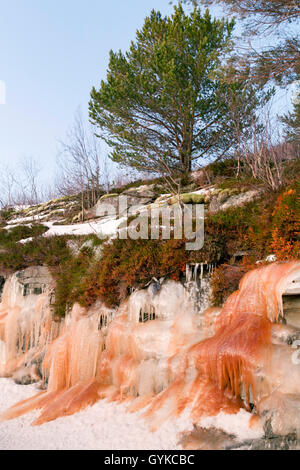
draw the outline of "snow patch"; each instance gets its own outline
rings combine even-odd
[[[40,412],[34,412],[12,421],[0,422],[0,450],[131,450],[176,450],[181,448],[178,442],[180,438],[180,433],[186,430],[191,430],[192,426],[186,414],[182,415],[179,419],[169,421],[156,432],[152,433],[149,428],[149,424],[141,417],[142,412],[134,413],[127,413],[126,404],[109,403],[105,401],[100,401],[94,406],[72,416],[61,418],[38,427],[32,427],[31,424]],[[10,379],[0,379],[0,412],[5,411],[8,407],[37,393],[35,385],[25,386],[17,385]]]
[[[50,229],[44,235],[44,237],[50,237],[56,235],[60,236],[65,235],[86,235],[95,234],[100,235],[100,234],[104,237],[115,234],[117,232],[118,228],[126,219],[125,217],[118,219],[112,218],[108,218],[104,220],[92,222],[88,222],[79,224],[71,225],[54,225],[55,222],[47,222],[43,224]]]
[[[216,416],[202,418],[198,424],[198,425],[203,428],[207,429],[211,428],[215,428],[220,429],[226,432],[226,433],[235,435],[240,441],[247,440],[263,438],[264,432],[261,424],[257,423],[251,429],[250,424],[250,419],[253,415],[242,409],[236,414],[228,414],[221,412]]]

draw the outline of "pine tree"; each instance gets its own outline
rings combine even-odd
[[[103,138],[112,149],[111,156],[113,161],[145,171],[162,174],[171,172],[184,173],[189,172],[198,160],[209,157],[218,158],[234,147],[237,121],[241,133],[251,124],[254,112],[261,99],[259,86],[249,85],[246,80],[224,81],[224,70],[225,58],[233,48],[231,38],[235,21],[212,19],[207,9],[203,17],[197,7],[191,14],[186,14],[181,4],[175,7],[171,17],[163,17],[160,12],[153,11],[146,19],[143,28],[137,32],[136,39],[126,54],[111,51],[107,80],[102,82],[99,90],[92,88],[90,106],[90,119],[97,127],[97,135]]]

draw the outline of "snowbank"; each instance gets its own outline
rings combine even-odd
[[[203,418],[198,424],[200,426],[206,429],[215,428],[220,429],[224,431],[229,434],[232,434],[238,436],[239,440],[247,440],[258,439],[263,437],[264,433],[262,426],[258,423],[251,428],[250,425],[250,420],[253,416],[245,410],[241,409],[236,415],[229,415],[223,412],[220,413],[216,416]]]
[[[12,421],[0,422],[0,450],[154,450],[176,450],[181,449],[179,442],[182,432],[191,431],[193,427],[188,417],[188,413],[184,413],[179,419],[170,420],[154,433],[150,431],[147,423],[141,415],[143,413],[127,413],[125,404],[118,404],[99,401],[96,405],[72,416],[61,418],[38,427],[32,427],[31,424],[39,413],[34,412]],[[204,418],[198,424],[204,428],[217,428],[238,436],[240,440],[262,438],[262,428],[249,429],[249,420],[251,415],[242,409],[237,415],[229,415],[222,413],[215,417]],[[16,385],[11,379],[0,379],[0,413],[12,405],[37,393],[35,385],[26,386]]]
[[[95,405],[78,414],[51,422],[38,427],[32,427],[31,424],[38,415],[38,411],[11,421],[0,423],[0,450],[87,450],[91,449],[100,450],[166,450],[179,449],[178,442],[181,432],[187,429],[191,429],[191,424],[185,416],[175,421],[170,421],[155,433],[150,432],[148,425],[141,416],[141,413],[126,413],[126,405],[121,405],[100,401]],[[34,386],[21,386],[8,379],[0,379],[0,413],[18,401],[31,396],[37,392]]]
[[[100,234],[104,237],[115,234],[118,228],[127,218],[114,219],[116,218],[107,218],[101,221],[91,222],[85,222],[80,224],[66,225],[54,225],[54,222],[47,222],[43,224],[50,229],[44,234],[44,237],[50,237],[56,235],[62,236],[63,235],[79,235]]]

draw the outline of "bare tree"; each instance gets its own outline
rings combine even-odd
[[[184,3],[211,5],[223,5],[229,14],[237,15],[242,19],[245,26],[246,37],[248,38],[248,46],[239,47],[240,63],[240,67],[248,67],[250,62],[252,65],[253,78],[265,81],[269,79],[284,83],[289,83],[296,79],[300,71],[300,47],[299,34],[300,6],[300,0],[184,0]],[[253,47],[251,40],[253,36],[262,38],[267,47],[262,47],[260,52],[257,47]]]
[[[42,187],[46,188],[41,181],[41,167],[36,159],[32,157],[24,158],[14,167],[7,166],[1,169],[0,178],[0,189],[1,193],[0,202],[1,207],[7,207],[38,204],[43,200],[42,191]]]
[[[60,141],[61,151],[57,159],[58,167],[58,181],[57,186],[60,193],[64,195],[77,194],[81,195],[82,216],[84,217],[84,210],[90,208],[95,205],[103,190],[109,191],[110,187],[110,171],[106,157],[101,155],[99,141],[94,134],[94,130],[91,125],[87,130],[81,112],[79,109],[75,116],[74,124],[68,133],[66,141]]]
[[[249,27],[259,27],[262,25],[273,27],[277,27],[283,24],[289,23],[300,18],[300,0],[185,0],[184,3],[190,3],[197,4],[201,3],[207,6],[214,4],[223,4],[227,9],[230,14],[237,14],[247,20]]]
[[[243,167],[250,173],[253,178],[261,182],[270,189],[276,191],[285,183],[284,178],[284,173],[285,163],[291,159],[300,158],[295,154],[294,149],[290,144],[283,140],[280,130],[276,124],[272,123],[271,117],[267,114],[263,117],[264,125],[263,129],[261,130],[259,118],[253,124],[250,137],[248,139],[242,138],[240,142],[240,157]]]
[[[108,192],[109,194],[111,187],[111,174],[109,166],[108,158],[107,154],[104,158],[103,168],[102,173],[103,186],[107,194]]]
[[[39,182],[41,167],[37,160],[32,157],[22,159],[21,164],[21,177],[18,185],[19,187],[19,199],[25,204],[31,204],[29,205],[37,204],[41,201],[39,193]]]
[[[55,183],[54,182],[50,182],[47,184],[43,184],[42,187],[39,188],[39,197],[41,201],[51,201],[51,200],[59,198],[61,195],[58,190]]]
[[[14,205],[15,199],[14,190],[15,192],[16,183],[15,174],[13,170],[7,166],[2,168],[1,167],[0,176],[0,204],[2,208],[10,207]]]

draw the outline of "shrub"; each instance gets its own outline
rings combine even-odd
[[[86,302],[82,302],[84,294],[84,286],[89,278],[89,274],[91,270],[91,266],[93,253],[91,249],[86,248],[80,252],[78,256],[68,256],[58,265],[52,269],[53,274],[56,281],[54,311],[56,315],[62,317],[70,310],[75,302],[86,304]]]
[[[15,211],[13,208],[9,208],[7,209],[2,209],[0,212],[0,222],[5,222],[9,220],[11,218]]]
[[[9,229],[0,229],[0,247],[8,247],[12,244],[24,239],[37,237],[48,231],[48,228],[42,225],[36,224],[38,225],[21,225],[15,226]]]
[[[205,222],[205,244],[201,251],[186,251],[186,239],[178,240],[121,240],[117,238],[103,245],[101,259],[96,259],[93,253],[93,248],[103,243],[96,235],[78,237],[58,236],[47,238],[39,236],[47,229],[41,226],[23,226],[12,228],[9,232],[0,230],[0,268],[13,272],[33,265],[45,265],[49,266],[56,281],[56,296],[54,311],[56,315],[63,316],[76,301],[85,306],[90,306],[99,298],[109,306],[117,306],[133,289],[145,286],[154,278],[168,277],[178,281],[183,280],[186,264],[193,262],[213,263],[219,266],[213,277],[213,303],[221,305],[229,294],[237,289],[239,280],[245,272],[253,267],[255,261],[273,253],[280,259],[299,258],[299,184],[295,182],[279,194],[267,193],[263,197],[242,207],[233,207],[225,211],[214,214],[207,214]],[[236,266],[228,265],[235,251],[246,251],[249,255],[249,265]],[[70,249],[69,240],[75,240],[78,246],[88,240],[92,242],[85,245],[76,257]],[[34,236],[33,240],[25,244],[17,243],[20,239]]]
[[[49,238],[37,237],[25,244],[11,242],[2,250],[0,250],[0,268],[7,271],[14,272],[31,266],[46,265],[50,267],[57,266],[65,259],[70,256],[70,252],[67,246],[67,237],[54,236]]]
[[[86,305],[91,305],[97,298],[101,298],[108,306],[115,306],[129,293],[131,288],[137,287],[141,287],[150,282],[153,277],[158,278],[166,276],[173,276],[173,278],[179,279],[185,269],[185,265],[188,260],[188,253],[185,249],[185,245],[183,240],[123,240],[115,239],[111,243],[104,246],[101,260],[94,264],[90,276],[84,280],[84,294],[80,301]]]
[[[235,177],[236,175],[238,165],[238,161],[237,160],[232,158],[228,158],[228,159],[219,160],[212,163],[207,166],[206,169],[213,177],[221,176],[222,177]]]
[[[129,294],[132,288],[143,287],[154,278],[169,277],[175,280],[181,280],[187,263],[192,262],[205,262],[217,264],[223,264],[227,266],[216,273],[214,279],[214,303],[221,303],[233,291],[238,287],[238,283],[243,274],[252,268],[257,259],[261,259],[272,252],[270,244],[272,231],[278,223],[274,213],[274,205],[277,197],[273,192],[269,196],[248,204],[243,207],[234,207],[216,214],[209,214],[205,222],[205,241],[204,248],[199,251],[186,251],[185,246],[186,240],[125,240],[115,239],[104,246],[101,260],[93,264],[88,276],[84,278],[79,300],[84,305],[91,305],[97,298],[101,298],[108,306],[115,306]],[[227,267],[230,260],[235,252],[240,250],[249,252],[248,266],[234,267]]]
[[[270,248],[279,260],[283,260],[300,257],[300,199],[297,190],[293,189],[281,193],[277,199],[273,214],[273,222],[272,227]]]

